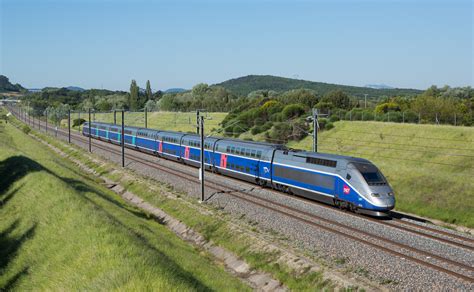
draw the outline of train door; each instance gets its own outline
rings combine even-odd
[[[345,183],[344,183],[343,179],[345,179],[347,175],[347,167],[346,163],[339,161],[338,162],[336,168],[336,172],[338,175],[337,179],[335,180],[335,184],[333,194],[334,198],[339,199],[344,188]]]

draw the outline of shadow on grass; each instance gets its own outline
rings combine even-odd
[[[31,172],[40,171],[45,170],[42,166],[36,162],[26,157],[22,156],[12,156],[0,162],[0,196],[4,195],[14,183],[22,178]]]
[[[4,272],[10,263],[16,256],[19,250],[24,243],[29,240],[33,238],[35,233],[36,227],[36,223],[23,233],[19,235],[14,236],[12,234],[19,224],[18,219],[12,223],[5,230],[0,233],[0,272]],[[27,274],[28,268],[26,267],[11,277],[0,287],[0,291],[7,291],[11,289],[21,278]]]
[[[31,172],[40,171],[50,174],[65,183],[76,191],[75,193],[81,198],[87,201],[103,213],[115,224],[126,230],[128,234],[131,234],[135,240],[156,255],[156,259],[150,259],[152,263],[160,265],[164,274],[169,278],[174,279],[177,283],[184,282],[200,291],[208,291],[212,290],[193,275],[193,274],[185,270],[170,257],[158,249],[143,235],[124,223],[120,219],[90,197],[96,196],[112,206],[126,211],[132,215],[141,219],[151,219],[146,213],[132,209],[114,198],[108,194],[90,186],[79,180],[62,177],[56,174],[35,161],[23,156],[12,156],[0,162],[0,201],[3,207],[23,186],[17,188],[8,192],[13,184]],[[11,234],[17,227],[19,223],[15,221],[4,231],[0,235],[0,271],[4,271],[16,254],[23,243],[34,235],[36,224],[31,227],[24,233],[17,237],[12,237]],[[28,268],[25,268],[7,280],[4,286],[0,287],[0,291],[7,290],[13,287],[18,281],[22,277],[28,274]]]

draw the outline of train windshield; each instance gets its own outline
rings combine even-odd
[[[373,164],[365,163],[352,163],[355,167],[362,175],[366,181],[368,185],[382,185],[386,184],[386,181],[384,177],[381,173]]]

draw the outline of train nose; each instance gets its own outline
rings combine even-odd
[[[388,191],[390,192],[386,192],[380,193],[381,192],[375,193],[376,192],[372,193],[371,194],[372,199],[377,206],[393,209],[395,205],[395,197],[392,191]]]

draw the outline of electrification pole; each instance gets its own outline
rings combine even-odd
[[[88,118],[89,122],[88,126],[89,140],[89,152],[91,152],[91,110],[89,107],[88,114]]]
[[[317,137],[318,119],[318,111],[317,109],[313,109],[312,111],[313,115],[313,152],[317,152]]]
[[[125,145],[124,136],[124,111],[122,108],[121,118],[122,116],[121,139],[122,161],[122,167],[125,167],[125,148],[124,143]]]
[[[197,134],[201,133],[200,132],[200,113],[199,109],[197,110],[196,111],[196,124]]]
[[[116,125],[116,110],[114,110],[114,125]]]
[[[71,111],[69,108],[68,113],[68,142],[70,145],[71,141]]]
[[[204,118],[202,115],[200,118],[200,127],[201,145],[201,158],[200,156],[201,164],[200,172],[201,190],[201,202],[204,202],[205,193],[204,182],[205,162],[204,156],[204,150],[205,149],[204,144]]]
[[[46,121],[46,133],[48,133],[48,112],[46,109],[45,113]]]

